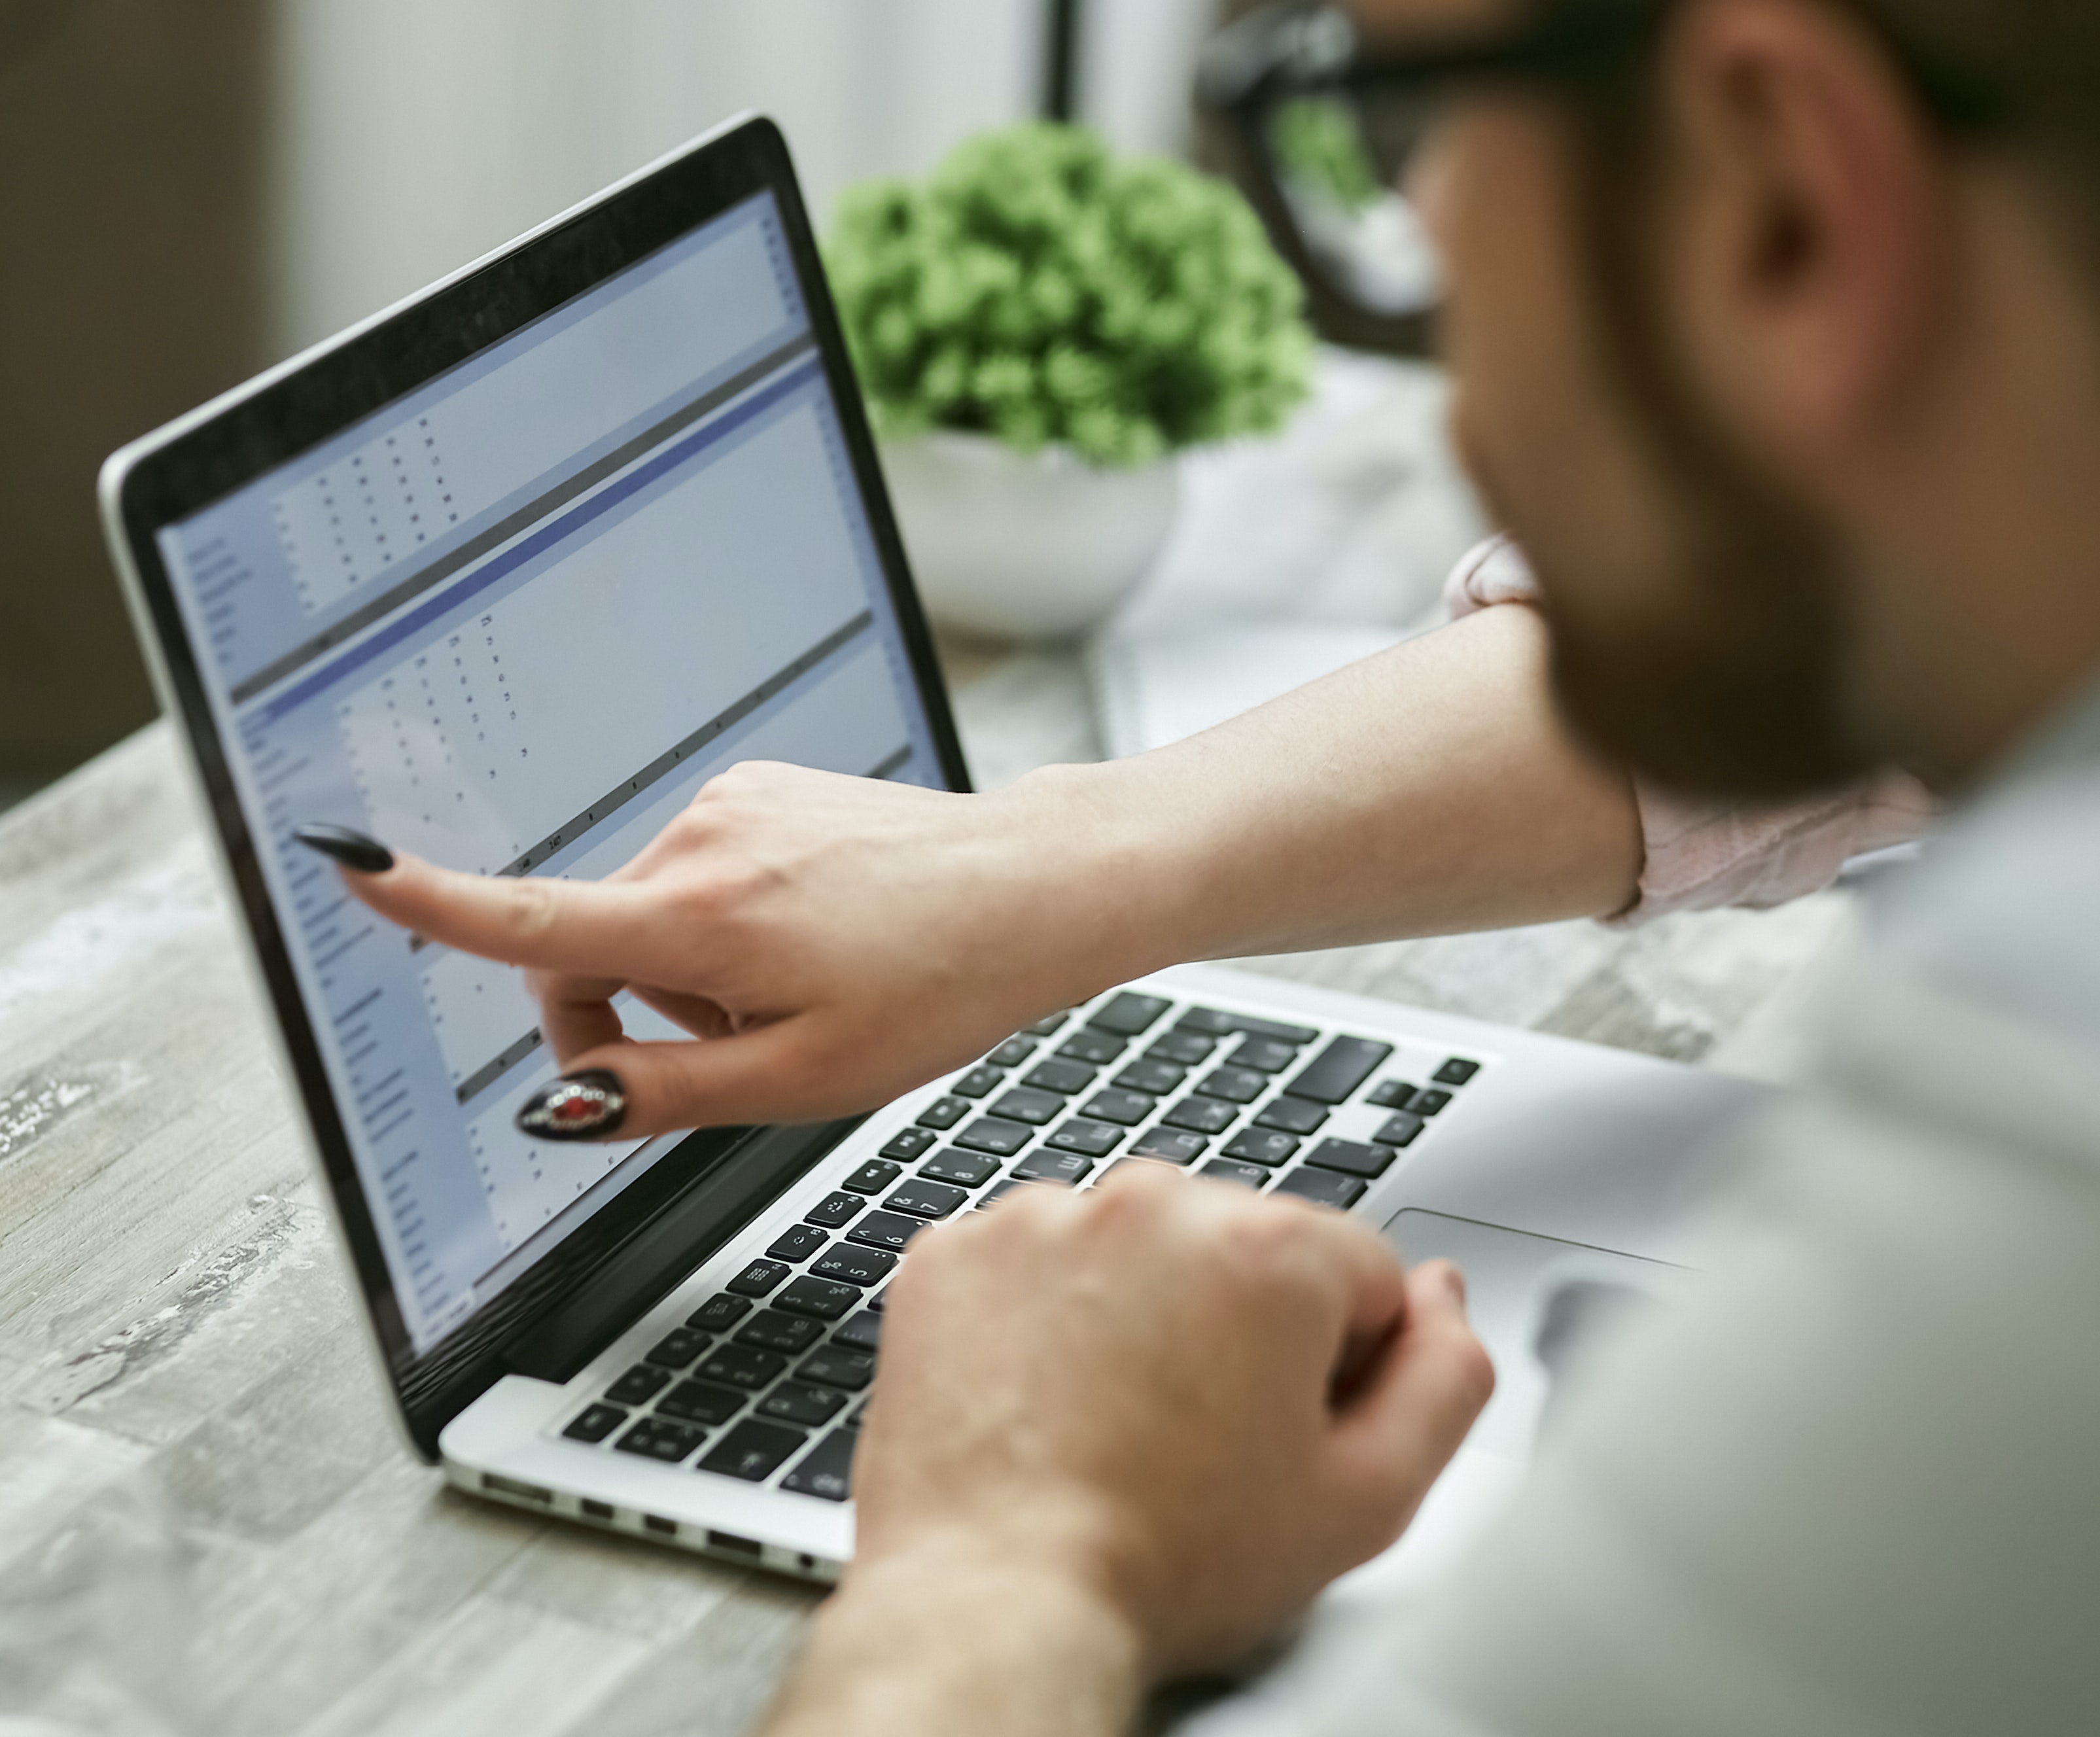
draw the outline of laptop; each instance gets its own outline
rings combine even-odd
[[[1420,1254],[1496,1235],[1502,1272],[1586,1250],[1666,1264],[1720,1170],[1686,1156],[1749,1090],[1627,1055],[1205,966],[1174,970],[1043,1016],[971,1065],[866,1115],[821,1125],[715,1128],[602,1145],[536,1142],[514,1127],[517,1109],[558,1070],[518,972],[423,941],[373,918],[290,831],[311,819],[344,822],[452,867],[490,874],[599,877],[629,859],[717,771],[755,756],[955,791],[968,787],[964,762],[783,139],[768,120],[746,117],[696,140],[484,259],[112,456],[100,483],[107,534],[167,709],[184,734],[391,1395],[413,1448],[477,1497],[817,1580],[834,1579],[853,1550],[852,1459],[877,1370],[886,1282],[926,1228],[1036,1185],[1090,1186],[1116,1163],[1143,1159],[1366,1215]],[[637,1035],[672,1034],[646,1007],[622,1009]]]

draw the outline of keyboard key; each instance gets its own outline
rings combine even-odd
[[[915,1160],[932,1147],[937,1138],[934,1131],[929,1127],[915,1126],[901,1131],[880,1148],[881,1157],[906,1162]]]
[[[1113,1078],[1114,1086],[1132,1091],[1161,1096],[1178,1089],[1186,1078],[1186,1067],[1155,1059],[1141,1059],[1130,1063]]]
[[[1242,1014],[1229,1013],[1215,1008],[1197,1007],[1187,1010],[1176,1021],[1176,1029],[1218,1035],[1238,1033],[1270,1038],[1296,1047],[1311,1042],[1317,1034],[1317,1029]]]
[[[1254,1118],[1256,1126],[1298,1135],[1309,1134],[1321,1126],[1329,1114],[1324,1106],[1285,1094],[1265,1106]]]
[[[805,1215],[809,1222],[832,1228],[840,1228],[865,1207],[866,1201],[855,1193],[834,1192],[808,1210]]]
[[[1157,1169],[1165,1166],[1169,1161],[1152,1157],[1142,1157],[1133,1152],[1104,1166],[1100,1181],[1105,1181],[1109,1175],[1126,1168],[1148,1166]]]
[[[1093,1170],[1093,1161],[1076,1153],[1039,1149],[1015,1167],[1011,1178],[1017,1182],[1050,1181],[1075,1186]]]
[[[657,1413],[701,1424],[718,1425],[726,1422],[743,1406],[747,1395],[739,1391],[689,1380],[677,1386],[657,1403]]]
[[[970,1106],[968,1100],[952,1096],[943,1096],[930,1103],[915,1118],[916,1124],[923,1129],[945,1130],[951,1127],[968,1112]]]
[[[1268,1075],[1248,1069],[1228,1065],[1213,1070],[1201,1080],[1197,1089],[1207,1095],[1242,1105],[1251,1102],[1266,1090],[1270,1083]]]
[[[848,1401],[845,1395],[832,1389],[810,1387],[790,1381],[781,1384],[760,1402],[758,1414],[796,1424],[814,1426],[827,1422]]]
[[[968,1196],[964,1188],[914,1177],[891,1192],[883,1202],[885,1209],[929,1220],[945,1217],[967,1201]]]
[[[1409,1144],[1420,1134],[1426,1125],[1421,1117],[1403,1111],[1392,1113],[1370,1137],[1378,1143],[1403,1148]]]
[[[856,1430],[861,1427],[867,1413],[872,1402],[871,1398],[862,1400],[845,1418],[843,1426]]]
[[[816,1268],[812,1274],[797,1277],[774,1298],[774,1308],[819,1320],[829,1320],[839,1318],[858,1303],[861,1293],[856,1285],[814,1275]],[[841,1250],[838,1253],[851,1254],[851,1251]]]
[[[646,1361],[670,1369],[682,1369],[692,1362],[710,1342],[710,1334],[686,1327],[673,1330],[645,1354]]]
[[[1343,1210],[1353,1205],[1369,1188],[1366,1181],[1325,1169],[1300,1167],[1287,1173],[1276,1184],[1275,1193],[1295,1194]]]
[[[1222,1148],[1225,1157],[1270,1166],[1281,1166],[1295,1153],[1300,1144],[1299,1138],[1279,1132],[1251,1128],[1242,1131]]]
[[[1197,1032],[1176,1030],[1166,1034],[1149,1045],[1145,1053],[1149,1057],[1185,1066],[1199,1064],[1210,1059],[1219,1039]]]
[[[867,1387],[875,1374],[876,1358],[868,1353],[828,1347],[806,1357],[795,1371],[797,1379],[838,1388],[857,1392]]]
[[[1231,1065],[1268,1074],[1277,1074],[1294,1065],[1298,1058],[1298,1047],[1273,1038],[1251,1036],[1244,1038],[1226,1059]]]
[[[781,1482],[781,1489],[834,1501],[842,1501],[850,1496],[852,1462],[858,1437],[854,1428],[834,1430],[796,1466]]]
[[[1270,1173],[1261,1166],[1219,1157],[1202,1166],[1200,1175],[1242,1185],[1252,1189],[1260,1189],[1269,1181]]]
[[[748,1418],[734,1428],[699,1463],[698,1469],[752,1482],[763,1482],[808,1440],[806,1431]]]
[[[1027,1060],[1037,1048],[1037,1041],[1031,1038],[1017,1034],[1004,1041],[984,1058],[986,1065],[1004,1069],[1017,1066]]]
[[[1019,1151],[1033,1135],[1030,1126],[986,1116],[971,1122],[954,1137],[955,1144],[1006,1157]]]
[[[1478,1073],[1480,1064],[1460,1058],[1451,1058],[1436,1069],[1432,1078],[1436,1083],[1445,1086],[1461,1087],[1467,1083]]]
[[[1200,1155],[1209,1144],[1207,1139],[1189,1132],[1156,1128],[1140,1136],[1130,1149],[1129,1156],[1158,1159],[1177,1164],[1187,1164]]]
[[[645,1364],[638,1364],[629,1370],[607,1390],[606,1399],[616,1404],[632,1405],[643,1403],[668,1382],[671,1378],[666,1371]]]
[[[849,1320],[834,1331],[831,1342],[847,1348],[872,1352],[879,1348],[883,1316],[874,1312],[864,1311]]]
[[[751,1311],[752,1304],[747,1298],[724,1294],[718,1294],[703,1305],[687,1318],[686,1325],[711,1332],[720,1333],[734,1325]]]
[[[881,1193],[902,1174],[901,1164],[871,1159],[845,1179],[844,1188],[864,1195]]]
[[[812,1273],[827,1279],[864,1288],[880,1282],[892,1272],[896,1264],[895,1254],[873,1248],[856,1248],[836,1244],[813,1264]],[[903,1220],[904,1223],[915,1230],[916,1221]],[[876,1213],[871,1219],[882,1219],[889,1215]],[[854,1233],[849,1232],[849,1241],[853,1241]]]
[[[1158,1100],[1148,1094],[1111,1088],[1098,1093],[1080,1108],[1082,1115],[1132,1127],[1144,1120],[1157,1110]]]
[[[1395,1160],[1397,1153],[1391,1147],[1333,1138],[1321,1140],[1306,1153],[1306,1163],[1365,1178],[1375,1178],[1383,1175]]]
[[[1091,1028],[1081,1028],[1057,1047],[1057,1055],[1066,1059],[1095,1065],[1101,1065],[1117,1060],[1127,1047],[1127,1039]]]
[[[792,1263],[799,1263],[814,1253],[830,1240],[826,1232],[805,1223],[796,1223],[783,1232],[768,1248],[767,1254],[771,1259]]]
[[[823,1321],[769,1309],[761,1312],[735,1334],[735,1343],[791,1354],[806,1350],[824,1334]]]
[[[1238,1106],[1212,1098],[1192,1094],[1178,1103],[1161,1118],[1163,1125],[1209,1135],[1219,1134],[1235,1119],[1238,1113]]]
[[[1123,990],[1090,1016],[1087,1022],[1092,1027],[1127,1037],[1140,1034],[1157,1021],[1171,1005],[1171,999]]]
[[[742,1296],[754,1298],[763,1297],[778,1285],[789,1273],[790,1268],[774,1261],[761,1259],[753,1261],[735,1278],[729,1281],[726,1289]]]
[[[1392,1053],[1392,1045],[1369,1039],[1339,1036],[1331,1040],[1291,1081],[1287,1089],[1293,1096],[1331,1105],[1343,1102]]]
[[[1449,1090],[1425,1089],[1417,1094],[1407,1107],[1412,1113],[1424,1117],[1432,1117],[1439,1113],[1452,1101],[1453,1095]]]
[[[1054,1034],[1069,1021],[1070,1015],[1069,1012],[1059,1012],[1047,1016],[1024,1029],[1027,1034],[1040,1038],[1046,1038]]]
[[[984,1210],[1017,1190],[1029,1186],[1041,1185],[1039,1179],[1008,1177],[990,1189],[975,1202],[978,1210]],[[880,1302],[880,1298],[871,1303],[871,1307],[879,1307]],[[1046,1156],[1039,1152],[1036,1156],[1039,1157]]]
[[[1405,1107],[1418,1089],[1410,1082],[1397,1079],[1388,1079],[1383,1082],[1365,1096],[1365,1103],[1375,1107],[1393,1109]]]
[[[707,1380],[751,1390],[763,1388],[786,1369],[787,1359],[778,1353],[734,1344],[720,1346],[701,1363],[696,1373]]]
[[[588,1443],[598,1443],[627,1419],[629,1413],[618,1406],[598,1402],[587,1407],[562,1432],[566,1438]]]
[[[950,1082],[949,1091],[955,1095],[973,1100],[983,1098],[1000,1086],[1005,1077],[1003,1070],[981,1064],[970,1069]]]
[[[918,1171],[919,1175],[974,1188],[995,1175],[999,1166],[996,1160],[951,1148],[928,1160]]]
[[[880,1251],[902,1252],[911,1237],[924,1227],[922,1220],[886,1211],[876,1211],[871,1214],[848,1233],[849,1240]],[[851,1279],[851,1273],[836,1271],[820,1262],[815,1270],[827,1276]]]
[[[1047,1123],[1065,1110],[1064,1097],[1052,1092],[1021,1087],[1008,1091],[986,1106],[988,1114],[1039,1126]]]
[[[875,1292],[867,1298],[867,1307],[871,1312],[881,1312],[886,1307],[887,1296],[886,1289]]]
[[[1105,1155],[1124,1137],[1124,1130],[1109,1123],[1074,1118],[1063,1124],[1047,1138],[1046,1145],[1061,1151],[1076,1153],[1092,1157]]]
[[[655,1417],[646,1417],[636,1423],[615,1445],[616,1451],[630,1453],[672,1464],[684,1459],[704,1442],[706,1431],[690,1425]]]
[[[1028,1087],[1067,1096],[1090,1087],[1097,1076],[1097,1069],[1074,1061],[1051,1059],[1039,1065],[1024,1076],[1023,1083]]]

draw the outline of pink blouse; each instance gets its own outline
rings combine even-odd
[[[1647,855],[1635,902],[1612,921],[1635,924],[1674,911],[1732,906],[1767,908],[1829,886],[1850,858],[1918,837],[1935,816],[1931,798],[1915,778],[1892,771],[1816,799],[1780,806],[1699,803],[1670,796],[1635,782]],[[1470,552],[1446,581],[1445,597],[1454,619],[1493,605],[1537,601],[1538,584],[1520,551],[1507,537],[1497,537]]]

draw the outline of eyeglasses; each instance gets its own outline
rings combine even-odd
[[[1316,323],[1330,337],[1369,348],[1418,354],[1427,347],[1428,320],[1440,293],[1434,249],[1403,189],[1409,168],[1454,95],[1486,86],[1529,84],[1568,89],[1605,85],[1637,67],[1660,34],[1673,0],[1618,0],[1559,8],[1492,34],[1444,37],[1405,51],[1363,40],[1353,19],[1339,5],[1277,0],[1229,25],[1206,47],[1197,79],[1198,105],[1220,124],[1239,179],[1280,251],[1304,280]],[[1979,79],[1897,43],[1889,46],[1928,112],[1950,130],[1994,130],[2008,118],[2005,102]]]

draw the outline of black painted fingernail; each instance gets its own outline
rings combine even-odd
[[[514,1123],[519,1130],[536,1138],[560,1141],[599,1139],[615,1132],[624,1120],[629,1104],[617,1076],[605,1069],[590,1069],[559,1078],[534,1095],[517,1113]]]
[[[380,873],[392,869],[395,860],[386,847],[362,832],[333,823],[311,822],[295,827],[292,835],[298,842],[328,857],[344,866],[363,873]]]

